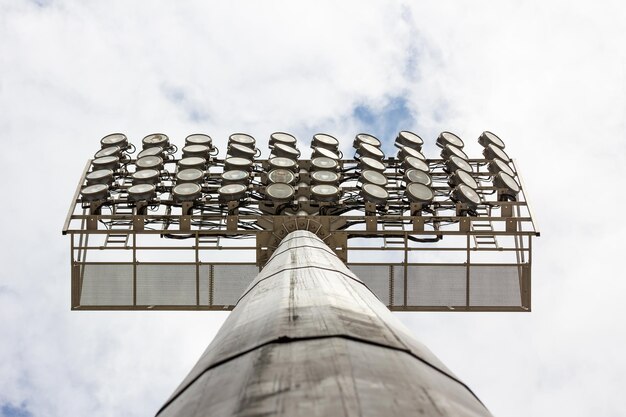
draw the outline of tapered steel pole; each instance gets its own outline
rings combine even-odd
[[[407,330],[380,301],[336,256],[318,237],[308,231],[296,231],[286,236],[270,260],[244,293],[216,336],[193,369],[158,413],[158,417],[249,416],[490,416],[489,412],[470,390],[426,348],[412,337]]]

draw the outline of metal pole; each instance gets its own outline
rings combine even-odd
[[[404,416],[412,415],[435,416],[491,416],[489,412],[470,390],[426,348],[412,337],[409,332],[383,304],[337,257],[318,237],[308,231],[295,231],[285,237],[269,261],[246,290],[214,339],[193,369],[158,413],[158,417],[181,416]]]

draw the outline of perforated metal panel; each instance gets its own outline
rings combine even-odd
[[[80,288],[80,302],[82,306],[126,306],[133,305],[133,265],[88,264],[87,264],[82,268],[74,268],[73,271],[79,273],[82,278]]]

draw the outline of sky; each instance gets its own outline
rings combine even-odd
[[[148,133],[163,132],[180,144],[188,133],[207,132],[222,149],[230,132],[252,133],[262,148],[273,130],[295,133],[303,149],[315,132],[327,132],[339,138],[347,151],[356,133],[366,131],[382,139],[388,154],[398,130],[412,130],[432,144],[440,131],[451,130],[465,140],[470,157],[480,155],[476,140],[483,130],[493,131],[506,142],[508,154],[517,159],[542,237],[534,241],[532,313],[397,313],[402,322],[478,395],[495,416],[626,416],[623,389],[626,384],[626,325],[623,238],[626,228],[619,214],[626,203],[623,191],[626,156],[626,5],[617,1],[439,1],[435,2],[367,1],[243,1],[221,2],[0,0],[0,161],[7,178],[3,186],[0,251],[3,268],[0,285],[0,416],[152,416],[193,366],[228,313],[206,312],[70,312],[69,238],[60,236],[64,218],[82,168],[105,134],[121,131],[137,144]]]

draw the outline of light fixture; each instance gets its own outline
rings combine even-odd
[[[436,141],[436,145],[443,148],[447,145],[451,145],[455,146],[459,148],[464,148],[464,142],[456,135],[450,132],[445,131],[440,133]]]
[[[205,170],[207,162],[206,159],[199,157],[189,157],[180,159],[177,163],[179,170],[185,169],[194,168],[202,170]]]
[[[312,158],[323,157],[329,158],[337,161],[341,159],[340,154],[339,156],[338,152],[332,151],[328,149],[319,147],[314,147],[313,150],[312,154]]]
[[[425,161],[412,156],[407,156],[402,162],[402,167],[406,170],[411,169],[415,169],[426,172],[429,172],[429,166]]]
[[[388,181],[386,176],[380,172],[372,170],[367,169],[362,171],[359,180],[362,184],[371,183],[383,187],[387,185]]]
[[[395,141],[396,145],[399,146],[408,147],[420,151],[423,145],[423,140],[419,136],[412,132],[408,131],[400,131]]]
[[[410,169],[405,171],[404,176],[404,180],[407,184],[410,183],[418,183],[423,184],[429,186],[432,184],[432,180],[430,176],[427,172],[420,170],[414,169]]]
[[[451,155],[452,156],[456,156],[465,160],[468,160],[468,156],[459,148],[453,145],[445,145],[441,152],[441,157],[444,159],[449,159]]]
[[[201,157],[209,161],[211,148],[209,146],[200,144],[193,144],[191,145],[187,145],[182,149],[183,157]]]
[[[270,135],[269,143],[269,147],[275,146],[275,144],[280,143],[294,147],[296,147],[297,139],[293,135],[283,132],[275,132]]]
[[[472,172],[472,168],[470,164],[465,160],[454,155],[453,154],[450,158],[445,161],[446,171],[450,173],[454,172],[458,169],[461,169],[467,172]]]
[[[481,146],[486,147],[491,144],[501,149],[505,149],[505,144],[498,136],[493,133],[488,131],[484,131],[479,137],[478,142]]]
[[[110,147],[103,148],[97,152],[95,153],[94,157],[97,158],[109,156],[114,156],[119,157],[122,151],[122,149],[118,146],[108,146]]]
[[[253,161],[245,158],[237,157],[229,157],[224,160],[225,166],[225,171],[236,170],[244,170],[248,171],[252,169]]]
[[[90,172],[86,175],[86,180],[88,185],[99,184],[111,184],[113,177],[113,171],[109,169],[101,169]]]
[[[365,133],[359,133],[361,134],[357,134],[353,143],[353,148],[358,149],[361,143],[365,143],[374,146],[378,147],[382,146],[380,140],[373,136]]]
[[[297,168],[297,161],[286,157],[274,157],[269,159],[268,158],[268,163],[271,169],[281,168],[288,169],[295,172]]]
[[[434,194],[431,188],[426,185],[416,182],[408,184],[406,188],[404,193],[406,197],[410,202],[417,203],[427,204],[431,202],[434,198]]]
[[[137,170],[148,169],[153,169],[160,170],[163,166],[164,161],[161,157],[155,156],[148,156],[141,158],[136,161],[136,166]]]
[[[337,160],[331,158],[325,157],[317,157],[312,159],[310,165],[311,171],[320,170],[336,170],[339,164],[338,164]]]
[[[191,134],[185,138],[185,144],[188,145],[204,145],[210,148],[212,148],[212,139],[210,136],[203,134]]]
[[[340,176],[336,172],[330,171],[318,170],[320,171],[315,171],[310,174],[311,178],[311,182],[314,184],[335,184],[339,182]]]
[[[140,201],[153,200],[156,196],[156,187],[151,184],[138,184],[132,186],[128,188],[128,199],[131,201]]]
[[[389,195],[386,189],[378,185],[370,183],[362,185],[361,191],[361,195],[365,202],[368,202],[378,204],[383,204],[388,200]]]
[[[94,170],[105,169],[109,169],[116,170],[119,166],[120,161],[118,157],[114,156],[106,156],[97,158],[92,161],[92,163]]]
[[[282,168],[272,169],[267,175],[267,178],[270,183],[280,183],[291,184],[295,181],[296,177],[294,173],[288,169]]]
[[[100,140],[101,148],[104,148],[113,146],[117,146],[125,150],[128,146],[128,140],[125,134],[119,133],[114,133],[108,135],[104,137]]]
[[[339,145],[339,141],[334,137],[330,135],[322,133],[318,133],[313,136],[311,147],[316,147],[325,148],[334,151],[338,149]]]
[[[91,202],[96,201],[103,200],[107,198],[109,194],[109,189],[108,185],[104,184],[95,184],[87,186],[81,190],[82,200],[84,202]]]
[[[226,203],[232,201],[236,201],[240,200],[244,198],[247,190],[247,186],[242,184],[236,183],[224,185],[218,189],[218,200],[223,203]]]
[[[503,172],[507,174],[512,177],[515,177],[515,173],[508,164],[504,161],[500,159],[494,159],[488,163],[488,169],[489,172],[494,175],[500,172]]]
[[[202,190],[200,185],[193,183],[183,183],[175,186],[172,191],[174,202],[183,202],[194,201],[202,195]]]
[[[160,176],[160,172],[154,169],[145,169],[134,172],[131,177],[134,184],[139,184],[143,183],[150,184],[155,184],[159,182]]]
[[[381,149],[375,146],[371,145],[367,143],[361,143],[356,151],[360,157],[369,157],[374,158],[378,160],[383,160],[385,155]]]
[[[293,159],[297,159],[300,155],[300,151],[292,146],[281,143],[276,143],[272,151],[273,155],[277,157],[284,157]]]
[[[163,157],[164,151],[163,147],[156,146],[155,147],[147,148],[138,153],[137,158],[138,159],[149,156],[154,156]]]
[[[423,160],[425,160],[426,159],[424,155],[419,151],[413,148],[406,146],[402,146],[398,152],[397,156],[399,160],[402,160],[409,156]]]
[[[241,133],[234,133],[236,134],[231,134],[229,137],[229,145],[237,143],[238,144],[249,147],[249,148],[254,149],[255,147],[255,139],[251,136],[247,134]]]
[[[292,200],[295,193],[294,189],[291,185],[284,183],[278,182],[268,185],[265,189],[265,194],[268,198],[274,202],[279,203],[283,203],[288,202]]]
[[[191,168],[187,169],[179,170],[176,176],[176,180],[178,184],[183,183],[201,183],[203,179],[204,175],[203,171],[195,168]]]
[[[484,148],[483,153],[485,159],[500,159],[505,162],[509,162],[510,160],[509,156],[507,155],[505,151],[498,147],[492,144],[490,144]]]
[[[249,172],[242,170],[229,170],[231,171],[226,171],[221,174],[222,185],[235,184],[235,183],[244,184],[248,184],[250,175]]]
[[[482,200],[476,191],[464,184],[460,184],[452,190],[451,197],[453,201],[461,203],[467,205],[470,210],[475,210]]]
[[[341,195],[341,188],[335,185],[329,184],[318,184],[311,187],[311,193],[313,200],[321,202],[333,202],[338,201]]]
[[[169,147],[169,140],[168,136],[160,133],[151,134],[146,136],[142,140],[143,150],[148,148],[157,146],[165,149]]]
[[[517,195],[521,191],[519,186],[513,177],[502,171],[496,174],[493,181],[494,187],[498,188],[500,200],[509,199],[515,200]]]
[[[449,178],[449,183],[453,188],[460,184],[464,184],[475,190],[479,187],[472,175],[461,169],[457,169]]]
[[[359,161],[359,166],[361,170],[364,170],[369,169],[377,171],[382,172],[385,170],[385,166],[382,162],[370,157],[362,157]]]
[[[239,157],[251,160],[255,157],[256,153],[256,149],[251,148],[237,143],[231,143],[228,147],[228,151],[227,151],[229,155],[235,157]]]

